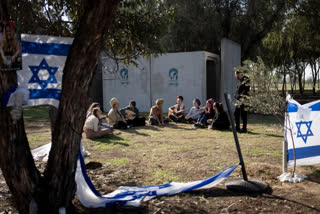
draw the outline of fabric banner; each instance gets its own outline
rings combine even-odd
[[[63,71],[66,59],[70,49],[73,39],[73,38],[36,35],[22,34],[21,39],[22,65],[22,70],[17,71],[18,83],[19,88],[23,88],[28,90],[28,99],[26,104],[25,102],[23,107],[41,105],[52,105],[58,108],[61,93],[62,79]],[[4,103],[8,106],[14,105],[14,94],[17,88],[12,88],[5,97]]]
[[[320,100],[312,102],[302,105],[292,99],[288,94],[287,101],[287,110],[285,120],[285,135],[288,145],[288,167],[293,167],[294,163],[294,155],[296,159],[296,165],[298,166],[318,164],[320,163]]]
[[[87,174],[83,155],[79,153],[75,178],[77,189],[76,193],[78,198],[82,205],[88,208],[109,207],[116,203],[117,203],[123,206],[139,206],[142,201],[147,201],[153,198],[163,196],[172,195],[193,190],[208,189],[220,183],[232,173],[237,168],[238,164],[232,166],[224,170],[218,174],[207,179],[186,183],[182,183],[172,182],[167,184],[161,185],[137,187],[121,186],[114,191],[106,195],[100,195],[98,191],[95,188]],[[39,160],[46,161],[52,144],[50,143],[31,151],[35,160]]]

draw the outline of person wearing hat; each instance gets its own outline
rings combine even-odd
[[[191,108],[190,109],[188,113],[185,118],[187,122],[193,124],[197,121],[200,116],[200,107],[201,103],[199,99],[195,98],[193,101],[193,107]]]
[[[177,122],[184,122],[185,120],[185,111],[186,111],[185,107],[183,103],[183,96],[177,96],[176,99],[176,104],[168,109],[169,111],[169,117],[172,121]]]
[[[112,128],[102,128],[99,121],[99,116],[100,118],[101,112],[100,107],[96,107],[92,109],[92,115],[91,115],[87,118],[84,127],[84,131],[87,139],[94,139],[106,136],[112,133]]]
[[[109,102],[111,107],[112,107],[108,113],[108,124],[114,128],[117,129],[125,129],[129,126],[128,125],[125,119],[119,110],[119,102],[117,98],[113,97]]]
[[[213,118],[215,114],[215,110],[214,112],[213,106],[214,100],[211,98],[206,101],[206,106],[202,108],[200,108],[200,112],[201,114],[197,121],[198,122],[193,125],[195,125],[194,127],[204,128],[207,127],[208,124],[209,126],[208,121],[209,119],[213,119]]]
[[[143,117],[139,116],[139,111],[137,107],[136,106],[136,101],[132,100],[129,103],[129,105],[127,107],[120,109],[120,112],[124,115],[128,125],[137,126],[145,126],[145,117]]]
[[[163,116],[162,107],[162,105],[164,101],[163,99],[157,99],[155,103],[157,104],[153,106],[152,106],[150,110],[149,119],[149,123],[152,125],[159,125],[161,126],[165,124],[165,123],[169,123],[169,119],[168,118]]]

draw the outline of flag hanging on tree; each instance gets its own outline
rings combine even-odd
[[[14,102],[14,94],[17,90],[22,89],[26,90],[28,94],[28,99],[25,99],[24,106],[51,105],[58,107],[61,93],[62,79],[64,65],[72,43],[73,38],[36,35],[22,34],[21,39],[22,65],[22,70],[17,71],[18,83],[19,88],[11,88],[4,101],[8,106],[12,106]]]

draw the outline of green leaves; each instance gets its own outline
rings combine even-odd
[[[249,77],[250,81],[250,89],[249,96],[246,96],[235,104],[238,105],[242,104],[247,105],[251,112],[262,114],[268,114],[277,116],[284,117],[285,109],[285,98],[281,96],[275,85],[279,80],[275,72],[266,66],[260,57],[258,57],[256,62],[248,60],[243,62],[243,65],[234,69],[242,72]]]

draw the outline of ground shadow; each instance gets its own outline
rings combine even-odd
[[[111,144],[125,146],[129,146],[129,144],[122,142],[120,141],[124,141],[124,139],[116,135],[111,135],[109,136],[104,138],[100,138],[93,140],[96,142],[100,144]]]
[[[190,125],[190,127],[188,128],[182,127],[178,125],[180,123],[176,123],[172,122],[168,124],[165,126],[172,128],[172,129],[176,129],[188,131],[192,131],[194,129],[190,128],[192,127],[192,124],[181,123],[185,125]]]
[[[137,130],[141,130],[142,129],[143,131],[143,127],[135,127],[128,129],[124,129],[120,131],[131,133],[142,136],[150,136],[149,134],[140,132]]]

